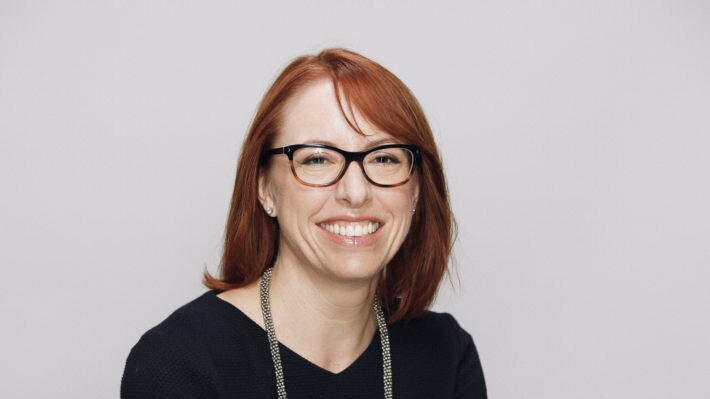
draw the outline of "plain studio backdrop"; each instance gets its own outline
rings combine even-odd
[[[281,69],[296,56],[338,45],[375,59],[400,77],[419,98],[434,130],[442,154],[459,231],[455,252],[455,285],[445,280],[433,310],[451,312],[475,338],[491,398],[710,398],[710,210],[710,3],[703,1],[462,1],[458,2],[364,1],[237,2],[233,1],[0,1],[0,398],[117,398],[125,359],[140,335],[205,290],[200,283],[203,266],[216,271],[240,146],[260,98]]]

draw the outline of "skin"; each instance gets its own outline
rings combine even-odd
[[[272,208],[280,226],[280,248],[271,281],[270,298],[276,334],[280,342],[314,364],[333,373],[339,373],[355,361],[373,340],[377,326],[371,306],[379,274],[400,248],[409,230],[419,190],[416,174],[404,185],[388,188],[378,187],[369,183],[357,163],[351,163],[342,179],[335,185],[323,188],[308,187],[298,182],[290,170],[287,155],[277,155],[272,160],[272,167],[259,177],[259,199],[265,209]],[[348,151],[362,151],[380,144],[397,142],[393,137],[369,124],[356,111],[355,116],[366,137],[351,129],[338,107],[330,80],[322,80],[304,88],[286,103],[281,128],[273,147],[304,143],[330,144]],[[321,227],[322,222],[345,224],[352,222],[351,217],[378,220],[382,226],[369,239],[359,241],[339,238]],[[249,286],[220,293],[220,297],[238,307],[263,328],[257,282]]]

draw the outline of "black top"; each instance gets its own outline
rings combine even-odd
[[[143,335],[128,356],[121,384],[121,399],[146,398],[223,398],[228,399],[277,398],[275,374],[265,330],[236,307],[216,296],[220,291],[210,290],[176,310],[166,319]],[[428,311],[422,318],[388,324],[391,353],[394,398],[442,399],[447,398],[486,398],[486,387],[477,351],[470,334],[463,330],[450,314]],[[384,398],[381,344],[377,331],[364,353],[346,369],[336,374],[315,365],[279,342],[286,390],[289,399]]]

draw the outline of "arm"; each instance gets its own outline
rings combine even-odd
[[[452,323],[454,331],[460,344],[460,355],[458,363],[457,380],[455,390],[455,399],[487,399],[487,390],[480,360],[474,343],[471,335],[460,327],[457,321],[449,314]]]
[[[162,333],[154,329],[144,334],[139,341],[131,350],[127,359],[121,383],[120,394],[121,399],[165,398],[178,399],[203,399],[215,397],[213,379],[205,372],[210,368],[204,357],[200,355],[195,348],[196,344],[174,333]]]

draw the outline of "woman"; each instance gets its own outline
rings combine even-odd
[[[284,70],[264,96],[243,146],[227,225],[223,259],[218,278],[205,271],[204,282],[210,290],[184,306],[142,336],[129,355],[122,380],[121,398],[343,398],[486,398],[486,389],[478,356],[471,337],[450,314],[427,311],[447,267],[452,241],[452,219],[441,163],[430,128],[416,99],[399,79],[378,64],[358,54],[342,49],[328,49],[315,56],[298,57]]]

